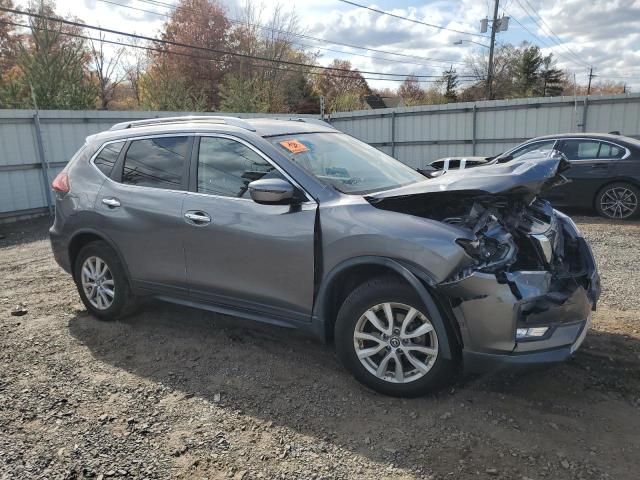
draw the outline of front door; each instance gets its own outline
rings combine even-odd
[[[182,244],[182,231],[184,224],[181,210],[188,183],[188,172],[193,136],[157,136],[132,140],[124,148],[111,174],[111,179],[104,182],[96,201],[96,210],[100,215],[101,228],[117,245],[123,256],[134,286],[162,293],[182,295],[187,295],[184,252]]]
[[[266,314],[289,320],[309,321],[313,304],[314,274],[314,232],[317,204],[305,198],[296,205],[268,205],[255,203],[249,196],[248,183],[259,178],[278,177],[287,179],[262,153],[249,144],[235,137],[221,135],[197,137],[192,163],[190,191],[185,198],[182,209],[185,226],[185,253],[190,294],[194,299],[246,310],[250,313]]]

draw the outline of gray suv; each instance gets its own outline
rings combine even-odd
[[[320,122],[267,119],[242,120],[229,117],[176,117],[118,124],[107,131],[90,137],[55,180],[56,216],[50,234],[55,259],[73,278],[87,310],[103,321],[130,314],[143,296],[306,331],[335,345],[339,358],[356,378],[373,389],[389,395],[412,396],[423,394],[451,378],[460,364],[467,370],[557,362],[566,359],[581,345],[599,295],[599,279],[591,250],[571,219],[538,198],[538,192],[564,181],[565,159],[558,157],[524,159],[480,169],[462,170],[428,178],[383,153]]]

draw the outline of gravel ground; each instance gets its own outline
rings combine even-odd
[[[250,324],[218,315],[152,302],[141,313],[122,322],[102,323],[87,315],[69,277],[54,263],[46,236],[49,219],[0,226],[0,479],[217,478],[375,478],[636,479],[640,470],[640,274],[639,222],[614,223],[590,217],[576,217],[579,225],[593,246],[601,270],[604,291],[594,323],[582,349],[568,363],[519,375],[466,376],[439,394],[411,400],[392,399],[369,392],[340,367],[332,349],[287,330]],[[28,312],[19,317],[9,314],[18,303]]]

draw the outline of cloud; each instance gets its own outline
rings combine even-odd
[[[577,74],[579,82],[585,83],[589,65],[593,65],[600,79],[624,80],[635,90],[640,91],[640,0],[511,0],[502,4],[507,6],[507,13],[522,23],[543,41],[534,38],[512,19],[509,30],[499,34],[499,41],[517,44],[524,40],[539,44],[545,53],[553,53],[561,67]],[[309,35],[329,40],[431,59],[423,60],[389,55],[304,39],[299,42],[341,51],[345,53],[319,50],[322,55],[319,62],[326,65],[334,58],[349,59],[356,68],[387,73],[417,73],[425,75],[437,75],[452,65],[464,74],[464,65],[458,64],[473,50],[482,48],[465,41],[461,46],[452,45],[454,41],[462,39],[488,43],[488,39],[428,27],[394,18],[331,0],[255,0],[264,7],[263,19],[280,3],[287,10],[293,9],[300,19],[300,23]],[[433,0],[410,6],[395,0],[361,1],[365,4],[402,16],[467,32],[479,33],[479,20],[489,15],[490,2],[474,0]],[[112,5],[96,0],[57,0],[59,11],[72,14],[90,23],[154,36],[161,27],[164,17]],[[131,0],[110,0],[134,7],[165,13],[167,8]],[[231,16],[238,16],[246,0],[222,0]],[[397,82],[371,82],[376,87],[396,87]],[[539,14],[547,25],[543,24],[531,10]],[[560,41],[550,33],[549,28],[560,37]]]

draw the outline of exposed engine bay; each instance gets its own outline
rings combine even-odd
[[[456,241],[467,253],[469,261],[452,272],[451,276],[438,285],[438,290],[446,295],[463,329],[473,330],[480,322],[484,331],[499,331],[490,324],[494,322],[511,322],[514,330],[545,325],[545,335],[551,335],[554,325],[583,322],[595,307],[600,292],[599,279],[590,249],[571,220],[538,196],[545,189],[566,181],[560,173],[568,167],[562,158],[523,161],[446,173],[434,179],[426,190],[379,196],[368,200],[376,207],[439,221],[460,228],[463,233]],[[497,350],[518,349],[512,333],[497,335],[492,346]]]

